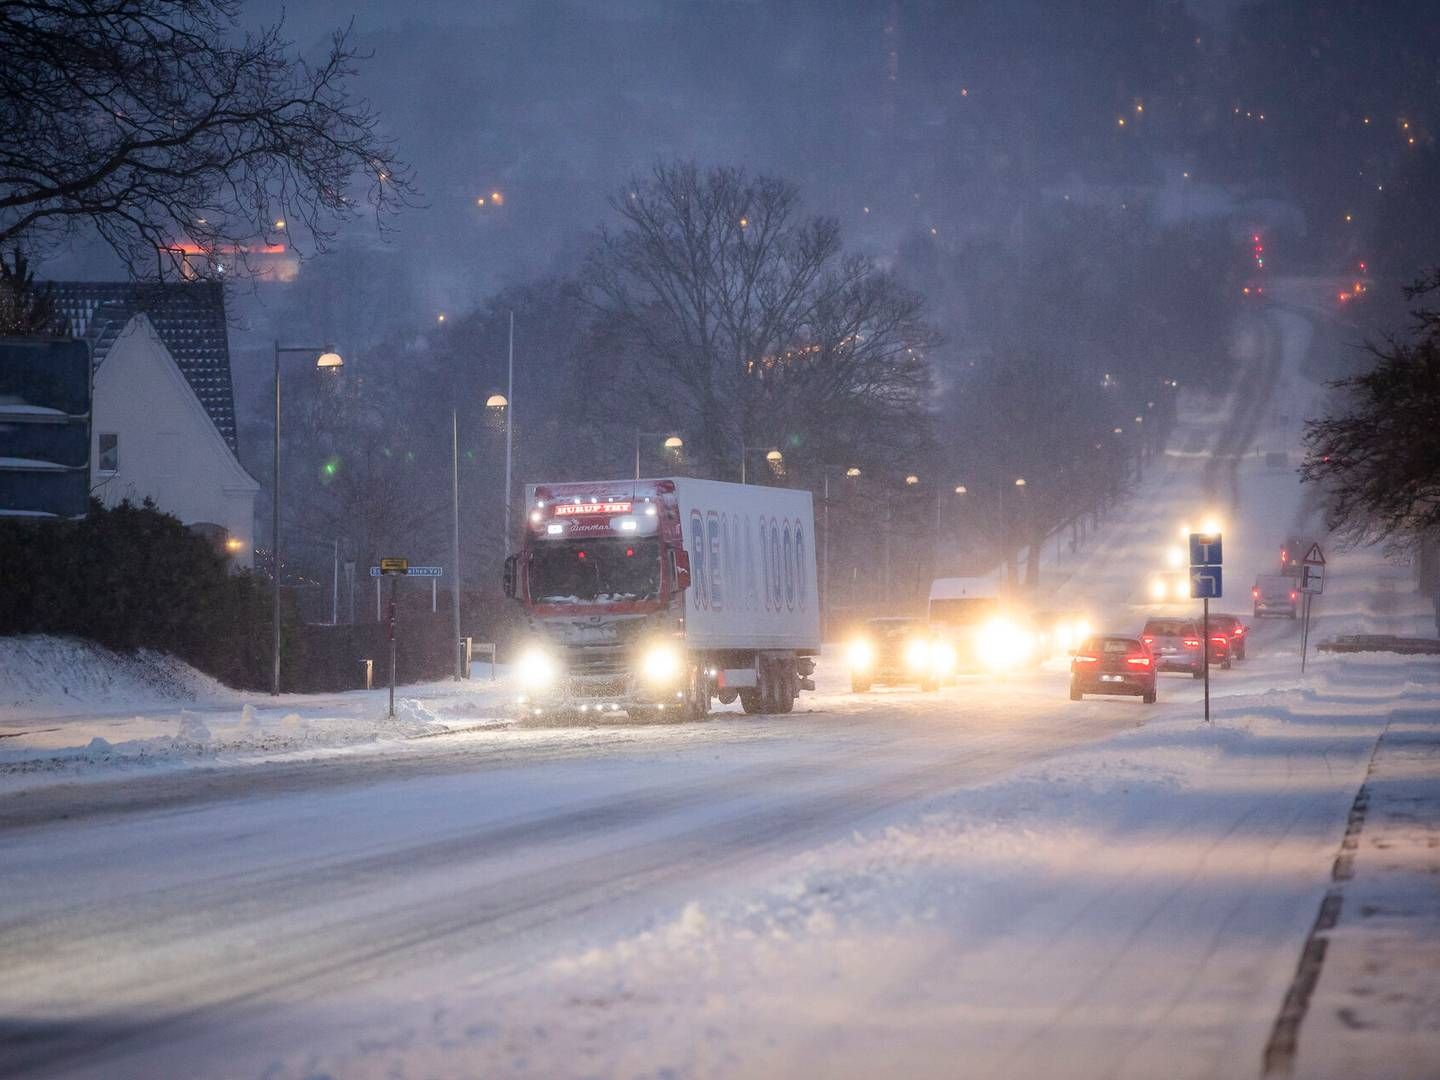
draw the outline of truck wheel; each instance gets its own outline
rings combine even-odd
[[[708,715],[710,707],[710,697],[707,680],[698,667],[692,670],[687,690],[686,715],[687,720],[698,721],[704,719]]]
[[[773,685],[772,664],[767,660],[762,658],[756,662],[756,687],[740,689],[740,700],[745,713],[755,715],[773,713]]]

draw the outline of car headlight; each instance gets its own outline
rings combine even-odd
[[[907,668],[913,671],[921,671],[928,670],[930,663],[931,649],[929,643],[923,640],[915,640],[908,643],[905,650],[905,661]]]
[[[1003,670],[1021,665],[1029,659],[1034,647],[1034,636],[1015,623],[1002,619],[998,619],[986,624],[982,629],[977,644],[979,657],[984,665],[993,670]]]
[[[953,647],[945,642],[937,642],[931,645],[931,670],[935,673],[941,675],[949,674],[955,669],[957,662],[957,656]]]
[[[642,655],[641,671],[644,678],[651,683],[672,683],[680,676],[683,666],[683,660],[679,649],[673,645],[663,643],[650,646]]]
[[[862,639],[856,639],[851,642],[847,649],[847,660],[850,667],[854,670],[863,671],[867,670],[873,665],[875,654],[873,645],[869,641]]]
[[[534,690],[546,688],[553,682],[558,673],[558,665],[552,656],[541,647],[533,646],[523,650],[516,663],[516,673],[522,686]]]
[[[1153,578],[1150,584],[1150,594],[1153,600],[1158,601],[1162,601],[1166,599],[1169,594],[1169,589],[1166,581],[1162,578]]]
[[[1177,580],[1174,584],[1174,598],[1177,600],[1186,600],[1190,599],[1190,585],[1188,580]]]

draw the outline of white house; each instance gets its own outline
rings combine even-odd
[[[254,509],[260,486],[241,465],[235,453],[235,426],[223,297],[218,285],[187,283],[168,285],[58,283],[55,292],[60,310],[70,319],[72,331],[91,339],[96,364],[93,385],[91,465],[92,493],[107,505],[150,498],[162,509],[209,538],[239,566],[252,566],[255,534]]]

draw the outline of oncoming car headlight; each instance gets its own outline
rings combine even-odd
[[[930,649],[931,661],[931,670],[938,675],[945,675],[951,673],[957,665],[957,655],[954,648],[949,644],[943,641],[933,643]]]
[[[1181,601],[1190,599],[1190,583],[1186,580],[1182,578],[1174,582],[1174,599]]]
[[[1004,670],[1021,665],[1029,659],[1034,647],[1033,636],[1022,627],[1006,619],[996,619],[984,625],[981,629],[977,644],[978,655],[985,666],[993,670]]]
[[[847,648],[847,661],[852,670],[863,671],[868,670],[874,663],[875,653],[873,645],[867,640],[860,638],[852,641]]]
[[[680,650],[673,645],[665,643],[658,643],[647,648],[642,657],[641,669],[645,680],[654,683],[667,683],[675,681],[681,673],[683,666]]]
[[[931,648],[928,642],[919,639],[909,642],[906,646],[904,655],[907,668],[913,671],[923,671],[929,669],[931,657]]]
[[[1164,578],[1157,577],[1153,579],[1150,584],[1150,595],[1153,600],[1160,601],[1167,599],[1169,592],[1168,584]]]
[[[533,690],[546,688],[553,682],[558,672],[558,664],[543,648],[532,646],[525,649],[520,655],[515,665],[517,676],[522,686]]]

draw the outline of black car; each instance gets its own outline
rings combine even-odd
[[[926,691],[936,690],[954,671],[956,659],[954,649],[944,637],[924,619],[901,617],[868,619],[851,640],[847,652],[853,692],[864,693],[876,684],[896,685],[914,684]]]
[[[1146,705],[1156,702],[1156,666],[1154,654],[1143,640],[1125,636],[1093,636],[1082,642],[1071,663],[1070,699],[1078,701],[1087,693],[1095,694],[1140,696]]]

